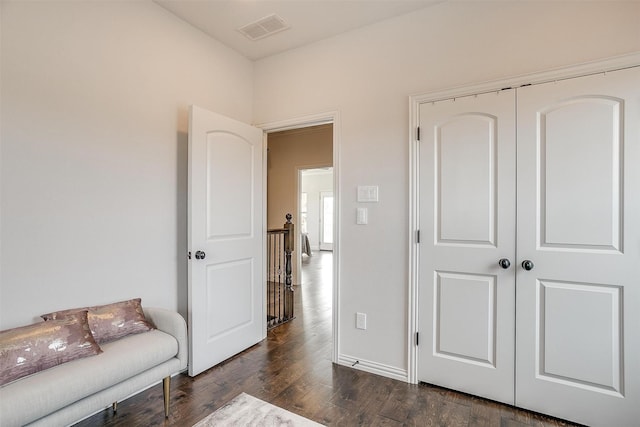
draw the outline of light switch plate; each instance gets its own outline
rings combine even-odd
[[[368,209],[366,208],[357,208],[357,216],[356,223],[359,225],[364,225],[368,224]]]
[[[378,186],[357,186],[357,202],[378,202],[379,196]]]

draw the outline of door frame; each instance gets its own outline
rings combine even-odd
[[[419,209],[419,143],[420,105],[424,104],[493,92],[499,92],[505,88],[514,88],[534,84],[546,83],[627,68],[640,65],[640,52],[625,55],[534,73],[469,85],[459,86],[433,92],[409,96],[409,213],[409,228],[408,232],[409,252],[409,270],[407,324],[407,382],[414,384],[418,384],[418,356],[417,341],[419,309],[418,305],[419,279],[419,261],[420,251],[418,239],[420,226],[419,221],[420,214]]]
[[[339,314],[340,294],[339,272],[340,262],[339,250],[340,244],[340,195],[339,191],[340,185],[339,175],[340,171],[339,163],[340,143],[340,114],[338,110],[321,113],[296,117],[279,121],[267,122],[253,125],[262,129],[264,133],[263,141],[264,159],[264,186],[265,190],[264,214],[266,219],[266,191],[267,177],[266,156],[268,134],[281,131],[296,129],[326,124],[332,124],[333,140],[333,148],[332,152],[333,160],[334,226],[333,272],[332,293],[332,362],[337,363],[339,353],[339,327],[340,318]],[[299,212],[299,200],[296,201],[298,214]],[[266,317],[265,319],[265,331],[266,329]]]

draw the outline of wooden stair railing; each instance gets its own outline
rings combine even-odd
[[[286,214],[286,222],[281,229],[276,229],[268,230],[267,235],[268,239],[267,246],[267,323],[268,330],[291,320],[294,318],[294,305],[292,277],[291,255],[294,249],[295,233],[294,224],[291,222],[292,214]]]

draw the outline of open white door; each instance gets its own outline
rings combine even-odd
[[[192,105],[190,112],[189,135],[189,220],[188,246],[191,256],[188,271],[189,337],[189,375],[193,376],[238,353],[263,339],[266,333],[264,318],[263,217],[263,134],[262,130]]]

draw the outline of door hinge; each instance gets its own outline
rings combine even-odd
[[[419,332],[416,332],[416,346],[420,345],[419,344]]]
[[[416,233],[416,243],[418,243],[419,245],[420,241],[420,230],[417,230]]]
[[[188,259],[191,260],[192,259],[191,252],[192,251],[188,251]]]
[[[418,125],[417,130],[417,141],[420,141],[420,128]]]

